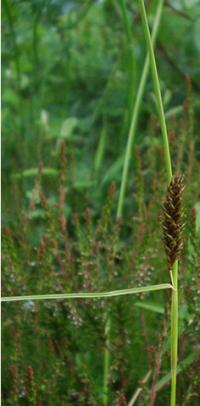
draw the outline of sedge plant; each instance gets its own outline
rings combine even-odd
[[[183,189],[183,178],[178,176],[173,177],[167,130],[162,100],[157,68],[153,46],[149,29],[144,0],[139,0],[144,31],[150,60],[155,96],[156,96],[157,106],[161,129],[163,142],[163,148],[165,164],[165,169],[168,186],[168,191],[164,207],[163,224],[165,247],[168,258],[168,262],[172,284],[174,288],[172,291],[171,314],[171,400],[170,402],[171,406],[176,406],[176,384],[177,366],[178,344],[178,259],[180,254],[181,246],[181,196]]]
[[[178,176],[173,177],[171,160],[164,111],[162,101],[160,88],[152,40],[150,35],[144,2],[143,0],[139,0],[141,9],[142,21],[148,49],[148,57],[145,63],[143,73],[138,91],[137,102],[135,106],[126,152],[124,171],[122,177],[122,183],[117,212],[117,219],[121,216],[123,206],[125,187],[127,179],[131,147],[135,132],[139,109],[148,71],[148,65],[151,65],[154,88],[156,99],[162,134],[166,173],[168,188],[166,199],[164,206],[162,226],[163,226],[165,245],[171,278],[171,283],[165,283],[156,285],[105,292],[73,293],[38,295],[7,297],[0,298],[2,302],[13,302],[27,300],[51,300],[76,299],[80,298],[87,299],[119,296],[124,295],[142,293],[166,289],[172,289],[171,322],[171,406],[176,406],[176,385],[177,363],[178,339],[178,260],[181,249],[181,232],[182,228],[181,223],[181,197],[183,189],[183,181],[182,177]],[[108,404],[108,387],[109,367],[110,361],[108,352],[104,353],[104,376],[103,399],[104,406]],[[160,1],[158,6],[157,15],[155,23],[155,37],[161,13],[163,1]],[[106,351],[109,351],[110,323],[110,319],[106,326]]]

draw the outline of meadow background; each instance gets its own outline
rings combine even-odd
[[[116,220],[116,216],[126,143],[139,83],[147,51],[142,26],[138,1],[120,0],[71,0],[2,0],[2,150],[3,154],[2,181],[3,194],[2,205],[2,295],[7,296],[45,293],[113,290],[159,283],[170,282],[159,219],[167,184],[163,163],[162,141],[150,71],[148,77],[140,110],[136,135],[131,151],[131,158],[122,216]],[[142,387],[141,392],[135,404],[142,406],[161,406],[169,404],[170,338],[170,292],[162,291],[149,294],[109,299],[7,303],[2,304],[2,403],[6,406],[100,406],[105,404],[102,391],[105,368],[105,348],[110,354],[109,389],[107,406],[130,405],[137,388]],[[200,278],[200,196],[199,191],[200,169],[200,143],[199,130],[200,108],[200,6],[198,0],[165,0],[155,48],[157,59],[174,172],[183,173],[186,185],[184,196],[185,217],[184,248],[179,271],[180,289],[179,366],[177,401],[178,406],[197,406],[200,402],[200,345]],[[158,1],[146,1],[149,24],[152,28]],[[109,346],[106,340],[105,328],[108,317],[112,319]]]

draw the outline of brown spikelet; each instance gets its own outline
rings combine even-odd
[[[166,254],[168,258],[168,265],[170,271],[174,263],[178,259],[179,259],[183,244],[182,239],[182,231],[183,227],[182,220],[182,193],[184,189],[184,183],[182,175],[177,175],[172,178],[168,188],[165,201],[163,206],[162,221],[162,227],[163,231],[164,243]]]

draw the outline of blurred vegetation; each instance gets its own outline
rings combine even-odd
[[[2,133],[3,165],[2,171],[3,197],[3,239],[2,246],[3,268],[3,295],[108,290],[165,282],[169,281],[159,222],[160,209],[166,188],[161,137],[151,79],[149,74],[140,114],[135,144],[133,148],[123,219],[115,220],[125,147],[138,85],[146,53],[146,49],[137,1],[91,0],[33,0],[2,0],[3,20],[2,72],[3,80]],[[144,385],[137,404],[143,406],[169,404],[169,385],[161,386],[155,397],[156,384],[169,372],[169,319],[170,293],[156,293],[150,295],[101,300],[45,302],[3,305],[3,359],[2,396],[4,405],[93,406],[102,404],[103,358],[105,346],[104,328],[106,315],[112,314],[110,390],[109,405],[126,405],[147,373],[151,371],[149,379]],[[196,406],[200,403],[199,361],[199,281],[200,206],[199,183],[200,142],[198,124],[200,113],[200,42],[200,6],[197,0],[165,1],[160,28],[155,46],[167,122],[174,171],[183,173],[186,181],[185,204],[185,246],[180,268],[180,348],[179,361],[183,368],[178,379],[178,401],[180,405]],[[148,18],[152,27],[157,1],[147,1]],[[184,361],[192,355],[189,365]]]

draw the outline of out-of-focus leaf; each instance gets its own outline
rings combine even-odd
[[[20,173],[13,175],[13,178],[22,178],[20,177],[28,178],[37,176],[38,172],[38,168],[31,168],[26,170],[25,170]],[[58,170],[53,168],[51,168],[45,167],[47,168],[43,168],[42,173],[43,175],[48,176],[57,176],[58,174]]]
[[[188,7],[188,9],[193,7],[198,4],[199,0],[183,0],[183,4],[184,4],[187,9]]]
[[[199,355],[199,348],[197,351],[191,354],[186,358],[183,361],[179,362],[177,370],[178,375],[180,373],[195,361],[195,359],[197,359]],[[162,389],[164,385],[168,383],[170,381],[171,377],[171,373],[170,372],[160,379],[156,385],[156,391],[158,391]]]
[[[155,313],[164,314],[164,307],[156,303],[150,302],[139,301],[134,303],[135,306],[143,309],[155,312]]]
[[[195,204],[196,216],[196,232],[199,233],[200,231],[200,202],[198,202]]]
[[[98,171],[100,168],[102,161],[106,145],[106,133],[107,135],[106,129],[104,126],[103,129],[101,133],[99,143],[97,149],[97,151],[95,155],[94,166],[95,171]]]
[[[4,92],[3,99],[4,103],[8,103],[15,107],[16,106],[18,105],[19,101],[19,99],[16,93],[10,89],[9,88]]]
[[[178,106],[174,107],[169,110],[165,113],[165,118],[168,119],[175,116],[180,115],[178,114],[182,113],[183,109],[183,106]]]
[[[83,181],[78,181],[72,184],[72,188],[75,189],[79,190],[84,189],[86,189],[92,187],[96,185],[96,182],[94,181],[87,180]]]
[[[123,165],[124,157],[125,156],[122,156],[116,160],[113,165],[111,165],[107,172],[102,181],[102,184],[108,183],[115,179],[116,176],[119,172]]]
[[[33,200],[32,199],[37,203],[41,202],[40,201],[40,199],[39,190],[32,189],[34,190],[30,190],[26,192],[26,195],[29,200]]]
[[[194,25],[194,39],[198,52],[200,52],[200,18],[198,18]]]
[[[73,135],[75,128],[77,128],[78,123],[78,119],[74,117],[70,117],[64,121],[61,127],[60,134],[60,136],[61,138],[70,139]]]
[[[29,217],[33,219],[41,219],[45,218],[45,214],[43,209],[39,208],[37,208],[35,209],[30,211],[29,213]]]

